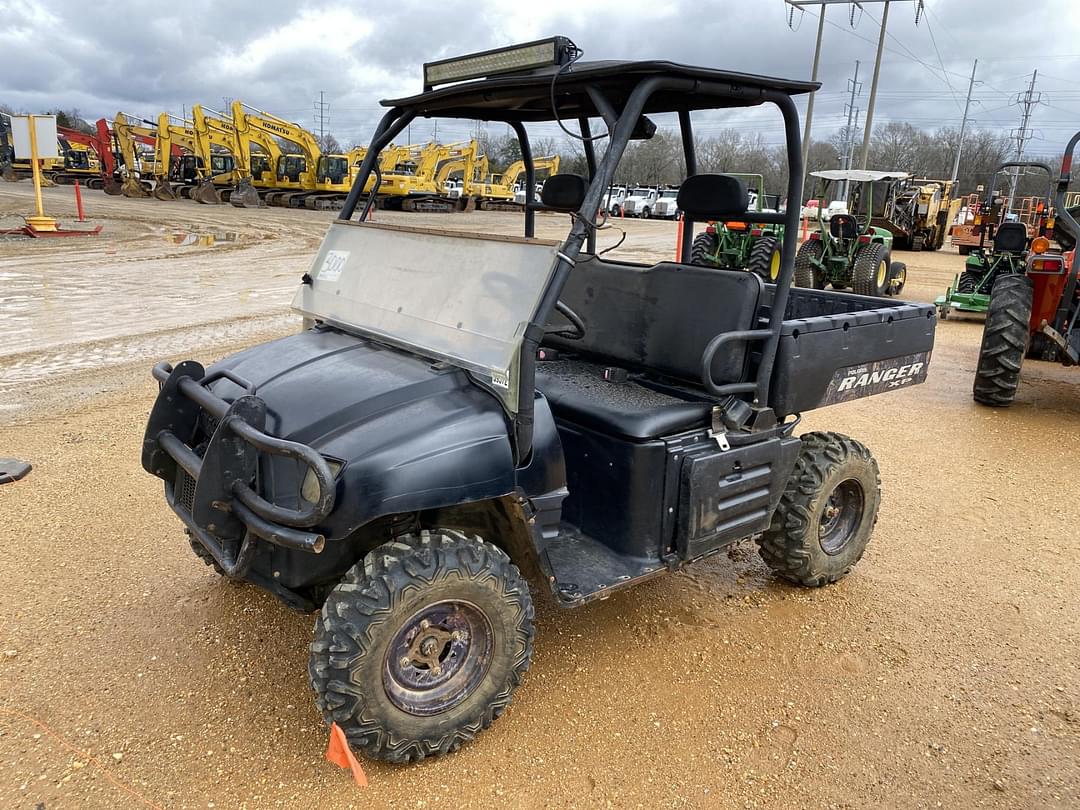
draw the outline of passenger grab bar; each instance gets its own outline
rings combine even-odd
[[[712,365],[717,353],[722,346],[734,342],[748,342],[769,339],[772,335],[772,331],[767,329],[754,329],[752,330],[738,330],[726,332],[717,335],[708,343],[703,352],[701,363],[701,377],[705,389],[715,396],[727,396],[738,393],[756,393],[758,387],[756,382],[747,382],[719,384],[712,378]]]

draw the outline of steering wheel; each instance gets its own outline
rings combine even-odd
[[[569,340],[581,340],[585,335],[586,328],[584,323],[579,315],[561,300],[557,300],[555,304],[555,308],[570,324],[570,329],[550,330],[546,333]]]

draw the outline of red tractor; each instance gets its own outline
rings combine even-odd
[[[1054,198],[1056,219],[1054,233],[1059,249],[1052,252],[1050,241],[1042,236],[1035,238],[1022,273],[1003,276],[994,285],[987,313],[973,390],[974,401],[989,406],[1006,407],[1012,404],[1018,386],[1021,368],[1025,357],[1068,365],[1080,365],[1080,328],[1076,327],[1080,309],[1079,262],[1076,261],[1076,245],[1080,235],[1080,228],[1075,217],[1080,212],[1066,208],[1065,196],[1070,182],[1072,157],[1080,137],[1079,131],[1067,144]]]

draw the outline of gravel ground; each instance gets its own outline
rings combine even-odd
[[[223,208],[87,195],[88,210],[107,225],[99,239],[0,243],[0,454],[30,459],[36,467],[26,481],[0,487],[0,806],[18,808],[240,807],[911,807],[1066,808],[1080,806],[1080,563],[1077,435],[1080,431],[1080,378],[1074,370],[1029,362],[1015,407],[1001,412],[974,407],[970,392],[981,325],[962,321],[942,322],[927,385],[807,414],[805,429],[843,430],[870,445],[881,465],[884,495],[880,520],[867,556],[843,583],[811,592],[773,580],[750,545],[576,611],[562,611],[538,588],[537,639],[534,664],[507,715],[457,755],[407,768],[365,762],[371,786],[364,792],[322,758],[328,735],[307,688],[306,651],[313,622],[252,587],[222,581],[193,557],[158,485],[138,464],[142,429],[154,393],[148,366],[158,359],[209,359],[296,328],[287,304],[331,214]],[[908,255],[910,298],[931,301],[961,264],[948,251]],[[623,255],[660,259],[674,243],[673,223],[628,221]],[[28,185],[0,185],[0,219],[29,209]],[[516,214],[460,215],[470,228],[515,232]],[[45,198],[50,212],[69,217],[71,189],[52,189]],[[213,247],[181,244],[186,234],[224,234]],[[541,235],[559,235],[564,219],[541,217]]]

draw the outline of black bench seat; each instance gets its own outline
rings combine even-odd
[[[604,378],[605,366],[574,359],[560,359],[538,362],[536,376],[536,387],[546,398],[556,418],[584,427],[633,440],[645,440],[674,434],[696,428],[707,427],[710,423],[712,403],[704,401],[687,401],[658,391],[643,384],[633,375],[620,382],[610,382]]]

